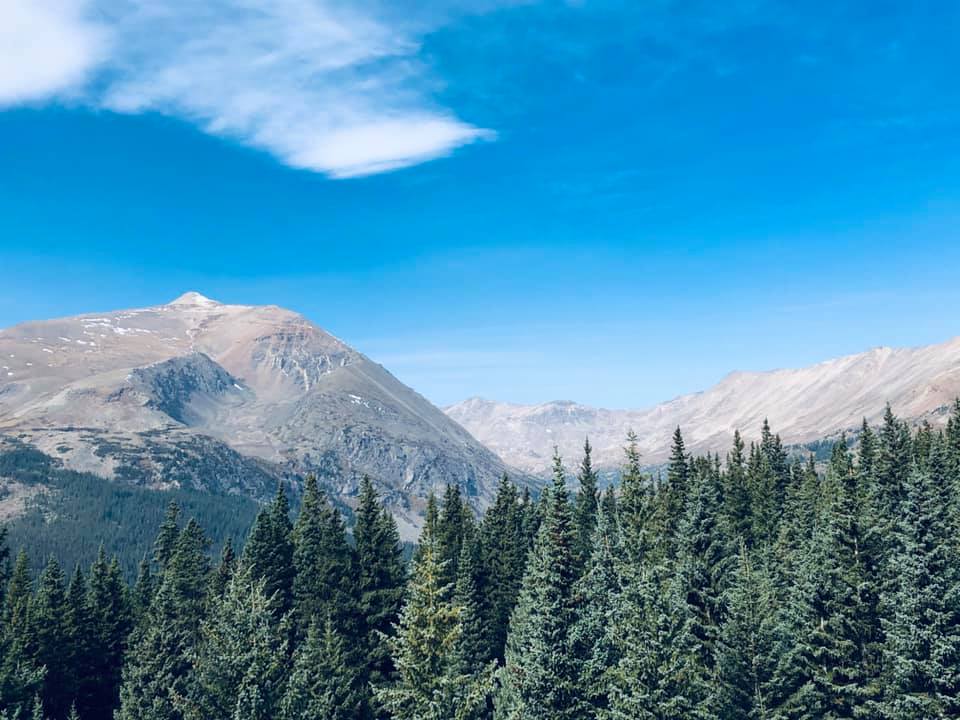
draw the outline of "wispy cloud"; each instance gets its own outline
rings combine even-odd
[[[109,34],[106,27],[88,19],[84,0],[5,0],[0,6],[0,107],[35,101],[54,94],[70,92],[86,81],[90,73],[107,55]]]
[[[212,134],[228,137],[267,151],[289,165],[340,177],[365,175],[407,166],[450,153],[461,145],[494,136],[491,131],[471,125],[431,100],[441,81],[421,57],[422,37],[457,15],[451,10],[428,17],[395,17],[387,6],[329,0],[57,0],[9,0],[0,7],[0,104],[11,104],[69,94],[88,104],[123,113],[158,112],[187,119]]]

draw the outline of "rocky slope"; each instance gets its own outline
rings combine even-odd
[[[638,434],[644,458],[654,464],[666,458],[673,429],[680,425],[688,446],[695,451],[727,451],[734,430],[739,428],[747,440],[756,436],[765,416],[788,444],[808,442],[858,428],[864,417],[875,423],[889,402],[897,414],[914,421],[928,420],[936,424],[945,418],[947,408],[960,393],[960,337],[942,344],[906,349],[877,348],[864,353],[833,359],[806,368],[732,373],[707,391],[684,396],[643,410],[607,410],[563,401],[526,406],[473,398],[447,408],[445,412],[511,465],[534,474],[547,472],[554,445],[572,462],[579,457],[585,436],[594,446],[595,463],[606,469],[620,466],[625,434],[631,428]]]
[[[192,292],[168,304],[149,308],[26,323],[0,331],[0,431],[62,459],[67,467],[154,486],[185,485],[264,497],[271,494],[278,477],[316,471],[333,492],[349,503],[363,474],[376,479],[408,537],[415,533],[428,490],[456,481],[479,508],[487,503],[505,465],[445,414],[372,361],[296,313],[274,306],[223,305]]]

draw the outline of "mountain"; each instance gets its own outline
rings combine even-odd
[[[447,408],[445,412],[509,464],[530,473],[543,474],[549,469],[554,445],[571,464],[580,456],[586,436],[594,447],[594,461],[600,468],[613,469],[622,463],[624,439],[630,428],[638,434],[640,448],[649,463],[662,462],[668,455],[673,429],[681,427],[689,450],[727,452],[736,428],[748,439],[756,437],[765,417],[786,443],[804,443],[858,429],[864,417],[875,423],[888,402],[899,416],[918,422],[926,420],[936,423],[945,418],[948,406],[960,395],[960,337],[945,343],[917,348],[892,349],[885,347],[827,361],[801,369],[732,373],[707,391],[689,394],[644,410],[608,410],[562,401],[533,405],[519,405],[473,398]]]
[[[273,306],[225,305],[190,291],[167,305],[22,324],[0,332],[0,432],[58,458],[66,468],[154,487],[188,487],[264,498],[272,494],[278,478],[316,472],[334,496],[349,504],[364,473],[377,481],[406,538],[416,533],[427,493],[448,482],[459,483],[476,507],[485,507],[506,465],[445,414],[377,364],[295,312]]]

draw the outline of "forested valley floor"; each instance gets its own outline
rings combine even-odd
[[[308,479],[295,520],[283,487],[257,517],[241,550],[228,543],[215,553],[200,522],[172,502],[132,585],[118,560],[103,550],[90,567],[60,565],[71,553],[57,548],[36,578],[23,551],[13,558],[5,529],[0,535],[0,719],[43,720],[544,720],[881,718],[894,720],[960,717],[960,401],[943,430],[908,426],[888,410],[880,428],[862,427],[853,448],[841,437],[826,462],[791,456],[765,423],[759,442],[746,447],[738,434],[726,457],[688,455],[678,428],[669,465],[657,478],[644,473],[633,435],[628,437],[619,487],[600,493],[587,444],[573,493],[562,460],[556,457],[553,483],[535,499],[504,478],[492,507],[477,521],[454,485],[429,503],[426,524],[411,561],[406,563],[396,527],[369,480],[363,484],[351,531],[313,479]]]

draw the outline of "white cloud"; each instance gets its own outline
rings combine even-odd
[[[447,154],[459,146],[492,136],[491,132],[466,123],[431,99],[440,82],[419,56],[422,37],[451,15],[436,14],[436,19],[386,16],[390,9],[326,0],[98,0],[93,8],[112,34],[111,51],[92,80],[88,76],[107,31],[83,17],[79,0],[45,0],[44,11],[35,11],[35,0],[14,0],[14,15],[33,16],[20,23],[28,46],[36,38],[46,38],[45,44],[84,49],[58,57],[51,51],[33,53],[59,69],[57,82],[23,79],[24,92],[9,95],[9,101],[75,92],[90,104],[123,113],[158,112],[187,119],[208,131],[267,151],[287,164],[340,177],[365,175],[407,166]],[[8,59],[0,49],[0,77],[12,74],[22,50]],[[72,38],[70,44],[56,41],[56,35]],[[0,24],[7,11],[0,9]]]
[[[105,56],[107,49],[108,31],[103,25],[93,22],[86,13],[86,3],[81,0],[4,0],[0,5],[0,107],[39,100],[56,93],[66,92],[82,83],[91,71]]]

